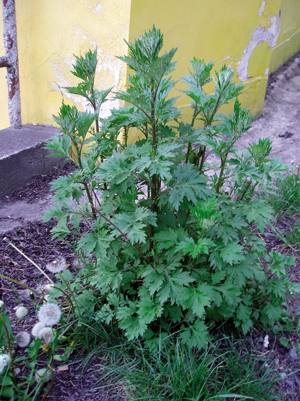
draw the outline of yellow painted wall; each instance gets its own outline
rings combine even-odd
[[[113,86],[118,90],[126,85],[126,69],[124,64],[115,57],[126,53],[126,46],[123,39],[133,39],[155,24],[165,33],[166,48],[178,47],[176,58],[178,63],[174,78],[180,78],[188,72],[189,60],[194,56],[214,61],[219,68],[223,63],[230,64],[236,72],[236,78],[244,81],[246,88],[243,98],[244,105],[250,108],[253,114],[257,114],[262,110],[269,71],[274,70],[300,47],[300,0],[51,0],[16,0],[22,111],[23,123],[53,124],[52,115],[56,113],[61,101],[60,87],[73,84],[69,71],[73,60],[73,54],[80,54],[89,48],[97,46],[99,50],[100,60],[97,85],[101,88]],[[5,79],[5,69],[0,69],[0,129],[8,126],[7,91]],[[73,101],[83,108],[85,104],[81,103],[78,97],[65,94],[67,100]],[[4,54],[2,43],[2,25],[0,22],[0,55]],[[182,98],[179,103],[184,109],[187,100]],[[108,109],[119,104],[111,102],[106,105]]]
[[[295,54],[300,51],[300,0],[282,0],[281,11],[281,30],[277,46],[274,48],[272,56],[270,70],[274,71]]]
[[[245,106],[251,109],[253,114],[257,114],[261,111],[263,106],[270,62],[271,58],[272,47],[276,42],[279,32],[279,12],[281,0],[192,0],[132,0],[130,24],[130,39],[137,37],[147,28],[151,27],[153,23],[159,27],[165,35],[165,48],[178,47],[178,51],[176,55],[177,67],[174,78],[179,78],[187,74],[189,66],[189,61],[194,56],[215,62],[218,68],[224,63],[231,65],[237,73],[237,79],[243,79],[247,90],[242,97]],[[261,34],[273,43],[271,44],[265,41],[260,42]],[[179,104],[184,108],[187,100],[183,98]]]
[[[58,87],[72,85],[70,71],[74,54],[79,54],[90,48],[97,46],[100,58],[99,70],[97,76],[97,84],[99,88],[106,88],[112,86],[118,89],[124,87],[126,80],[126,70],[124,64],[114,56],[123,55],[126,49],[123,39],[128,39],[130,11],[130,0],[16,0],[21,92],[22,118],[23,123],[35,123],[49,124],[53,123],[52,115],[56,113],[61,102],[61,94]],[[0,69],[0,129],[8,125],[6,84],[4,78],[4,69]],[[0,32],[0,55],[3,54],[1,30]],[[75,96],[71,96],[71,100],[76,103],[80,100]],[[115,103],[108,103],[107,107],[115,106]],[[86,105],[78,103],[83,107]]]

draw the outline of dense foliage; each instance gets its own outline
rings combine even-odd
[[[264,365],[262,360],[249,354],[249,350],[239,342],[234,342],[223,339],[213,343],[204,350],[196,352],[178,341],[174,343],[172,339],[168,342],[161,342],[157,352],[152,353],[138,344],[131,343],[130,346],[118,348],[118,355],[114,348],[109,349],[107,358],[108,364],[102,375],[102,380],[115,383],[123,388],[128,400],[133,401],[155,401],[178,401],[245,400],[250,399],[262,401],[272,401],[279,400],[275,395],[273,389],[277,377]]]
[[[158,338],[176,332],[181,340],[189,346],[202,347],[209,341],[210,330],[221,323],[230,322],[246,334],[256,324],[272,327],[284,315],[286,294],[294,289],[286,274],[286,268],[293,263],[293,259],[274,252],[268,253],[261,234],[267,225],[272,223],[273,211],[268,202],[260,195],[272,184],[272,180],[284,167],[270,159],[271,143],[267,138],[251,145],[242,153],[234,145],[250,125],[250,116],[237,99],[242,91],[242,86],[234,82],[232,69],[225,66],[213,73],[213,64],[197,59],[192,59],[190,75],[185,78],[184,96],[189,100],[190,123],[186,117],[182,120],[173,96],[175,83],[170,76],[175,64],[173,60],[175,49],[162,53],[163,35],[155,27],[128,45],[128,55],[120,58],[130,67],[127,90],[114,94],[115,98],[125,102],[125,107],[113,111],[110,117],[102,120],[99,116],[102,105],[110,95],[111,90],[99,91],[94,88],[97,60],[97,53],[93,50],[76,59],[72,72],[80,81],[77,86],[65,88],[71,93],[83,96],[90,106],[89,111],[81,112],[76,107],[63,104],[56,119],[62,133],[47,145],[55,154],[72,160],[77,165],[74,172],[53,182],[52,187],[55,193],[55,205],[46,215],[57,220],[53,235],[73,241],[82,268],[70,284],[76,295],[75,311],[78,318],[119,326],[130,340],[143,336],[150,343]],[[133,136],[137,141],[129,143]]]

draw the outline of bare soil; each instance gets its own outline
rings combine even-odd
[[[239,142],[241,147],[247,146],[249,143],[258,141],[261,138],[268,138],[272,140],[272,154],[274,158],[278,159],[294,168],[300,165],[300,54],[298,54],[270,77],[267,92],[264,109],[260,117],[253,122],[252,126]]]

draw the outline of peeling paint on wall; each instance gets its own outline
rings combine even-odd
[[[25,0],[16,0],[17,8],[18,35],[22,109],[24,123],[32,123],[53,124],[52,115],[56,114],[61,101],[61,92],[68,102],[73,102],[81,109],[86,109],[87,105],[78,97],[70,97],[60,87],[75,84],[70,72],[74,54],[82,54],[89,48],[99,47],[99,68],[96,85],[99,90],[112,85],[117,92],[126,86],[126,66],[114,57],[126,53],[127,48],[122,38],[131,39],[142,33],[154,23],[160,27],[165,34],[166,48],[178,46],[179,50],[176,56],[177,66],[173,78],[178,79],[187,73],[189,60],[194,56],[215,61],[218,68],[224,62],[238,68],[238,76],[244,80],[251,75],[255,78],[246,82],[247,88],[241,98],[244,106],[249,108],[253,114],[257,114],[262,110],[267,80],[265,75],[269,66],[271,72],[300,48],[299,0],[230,0],[227,7],[220,7],[221,0],[206,1],[190,0],[187,8],[185,2],[170,0],[63,0]],[[6,100],[0,107],[0,129],[9,124]],[[0,70],[0,92],[6,97],[7,86],[3,74],[4,70]],[[102,115],[107,115],[113,107],[119,106],[112,100],[105,104]],[[0,24],[0,54],[5,53],[2,47],[2,24]],[[185,107],[186,100],[183,96],[178,102],[180,107]],[[281,8],[281,18],[274,17],[270,21],[269,16],[278,15]],[[270,68],[271,54],[274,54],[274,60]],[[278,39],[279,23],[281,27],[281,33]],[[214,15],[213,21],[208,17]],[[0,0],[0,11],[3,4]],[[199,40],[205,36],[205,41]]]
[[[101,13],[102,9],[102,6],[100,2],[98,2],[95,8],[95,12],[98,14]]]
[[[87,110],[87,104],[78,96],[71,96],[63,90],[63,86],[73,86],[78,82],[70,73],[74,59],[74,55],[83,55],[89,48],[93,49],[98,47],[99,63],[96,80],[96,87],[101,90],[113,86],[116,91],[124,89],[126,82],[126,65],[119,60],[115,56],[126,54],[127,48],[123,40],[128,40],[129,33],[130,11],[131,0],[42,0],[16,0],[19,50],[22,110],[24,123],[41,124],[53,124],[53,115],[57,114],[63,96],[66,103],[74,104],[81,110]],[[0,108],[0,128],[8,127],[8,115],[5,100]],[[114,101],[108,101],[102,111],[103,116],[109,114],[111,108],[119,105]],[[0,74],[0,93],[6,94],[6,84]],[[0,45],[2,41],[2,24],[0,24]],[[2,1],[0,1],[0,14],[2,10]],[[4,53],[0,46],[0,56]]]
[[[270,70],[271,72],[275,71],[285,62],[291,57],[300,51],[300,0],[281,0],[281,23],[280,34],[276,46],[272,52],[272,56],[270,66]]]
[[[280,33],[280,16],[274,16],[270,18],[270,26],[271,27],[267,28],[260,26],[253,32],[252,37],[248,45],[244,51],[243,56],[238,65],[237,71],[240,80],[245,82],[248,78],[248,69],[249,61],[254,50],[259,44],[263,42],[267,42],[270,47],[275,47]]]
[[[80,96],[75,95],[68,92],[63,88],[74,85],[70,71],[72,68],[74,62],[74,58],[65,58],[64,60],[60,60],[52,64],[52,68],[55,78],[55,82],[51,84],[51,89],[55,92],[60,92],[64,98],[69,100],[82,110],[88,111],[92,111],[91,106],[87,100]],[[113,56],[108,55],[104,55],[100,48],[98,50],[98,57],[99,61],[97,67],[97,72],[96,77],[107,77],[103,86],[100,81],[98,86],[104,87],[111,86],[114,88],[119,88],[122,84],[122,78],[124,66],[120,60]],[[120,108],[120,103],[118,100],[110,99],[104,103],[101,109],[100,117],[104,118],[110,115],[113,108]]]

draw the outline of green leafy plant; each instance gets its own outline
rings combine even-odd
[[[123,108],[116,110],[106,119],[99,118],[99,109],[110,91],[94,92],[100,100],[94,108],[93,85],[96,68],[96,52],[89,51],[85,56],[76,58],[72,73],[81,79],[78,86],[66,89],[86,98],[92,106],[92,112],[80,112],[75,107],[63,104],[56,120],[62,132],[47,145],[56,154],[73,160],[77,168],[74,172],[53,182],[55,204],[45,218],[58,221],[52,233],[58,238],[71,240],[83,265],[71,286],[78,301],[75,314],[83,315],[91,325],[96,322],[119,327],[131,341],[142,336],[147,342],[156,341],[162,333],[177,333],[178,338],[188,346],[202,348],[209,341],[210,331],[221,323],[228,322],[246,334],[254,325],[272,326],[284,316],[286,295],[293,288],[285,272],[294,260],[274,252],[268,253],[261,235],[267,225],[273,223],[273,209],[262,194],[284,167],[270,159],[271,142],[265,138],[251,145],[243,153],[236,150],[235,143],[250,126],[250,116],[237,99],[243,85],[235,83],[231,68],[224,66],[213,73],[213,65],[197,58],[192,60],[190,75],[185,78],[186,87],[184,94],[190,100],[191,122],[182,121],[172,93],[175,86],[170,74],[175,67],[175,49],[162,53],[163,35],[155,26],[149,31],[128,45],[128,55],[121,58],[130,68],[127,90],[115,94],[116,98],[126,103]],[[233,102],[233,111],[224,115],[223,106]],[[129,144],[128,137],[138,132],[136,143]],[[209,92],[207,84],[212,84],[213,90]]]

